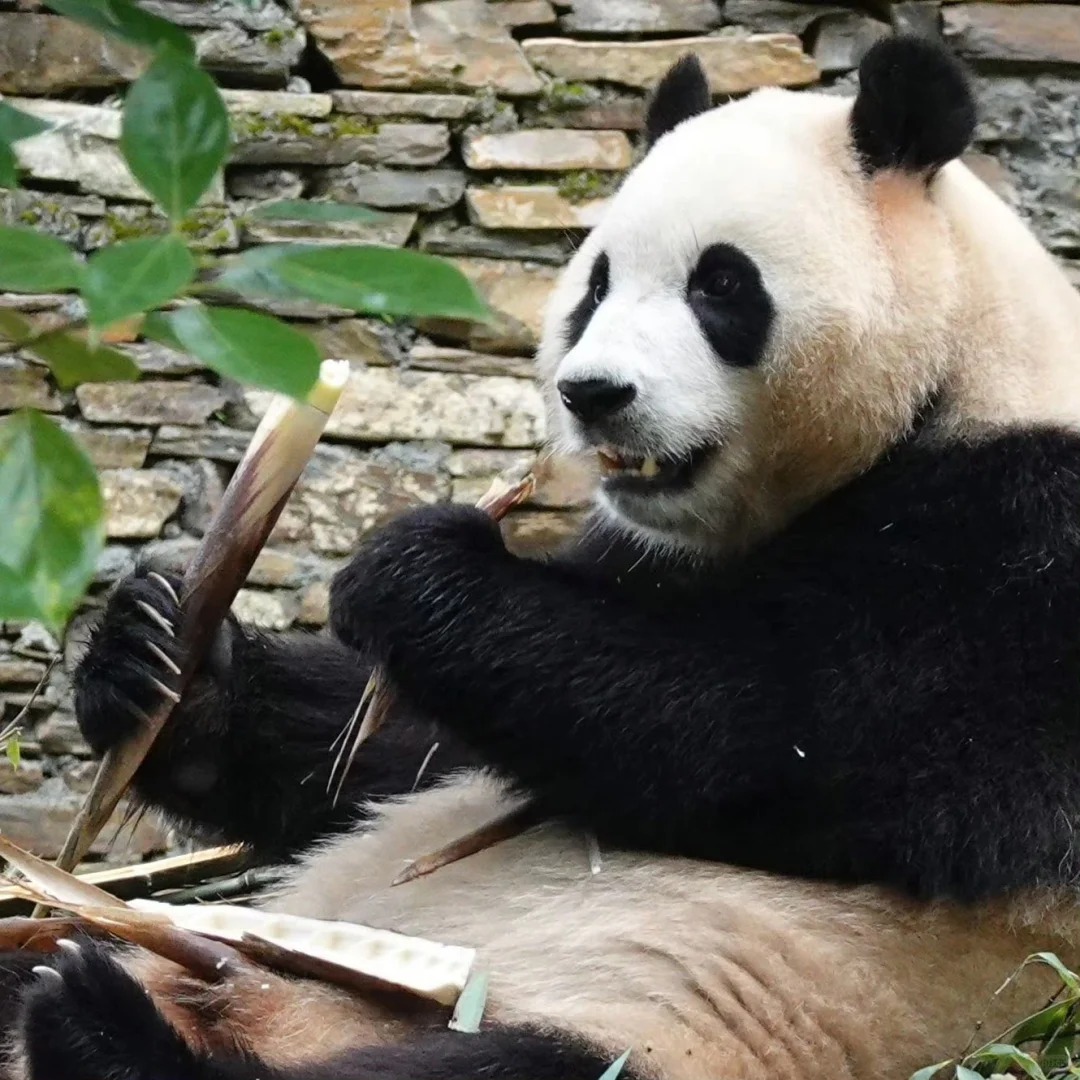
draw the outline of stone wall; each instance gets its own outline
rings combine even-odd
[[[202,249],[219,253],[289,239],[407,244],[452,258],[478,284],[500,315],[496,326],[392,326],[313,306],[278,307],[355,368],[348,397],[237,605],[242,617],[269,628],[318,627],[326,618],[328,576],[366,530],[417,501],[477,498],[495,472],[530,460],[543,435],[542,407],[529,362],[552,283],[575,243],[602,213],[606,196],[635,156],[645,91],[674,59],[691,48],[703,58],[719,100],[768,84],[848,88],[864,48],[888,30],[889,3],[843,4],[748,0],[145,0],[146,6],[192,29],[203,61],[226,88],[238,135],[233,161],[190,231]],[[20,771],[0,764],[0,832],[53,856],[92,768],[71,716],[70,663],[106,588],[145,551],[179,564],[197,541],[248,439],[263,399],[156,345],[131,343],[144,380],[59,392],[42,369],[19,358],[0,358],[0,411],[31,405],[51,413],[80,438],[103,472],[110,540],[93,590],[33,708]],[[27,189],[0,195],[0,220],[48,229],[86,249],[160,229],[118,155],[117,97],[145,59],[24,0],[0,0],[0,92],[58,125],[20,148]],[[1068,261],[1080,253],[1077,164],[1080,133],[1080,6],[1050,3],[907,2],[890,5],[893,22],[947,37],[977,69],[984,106],[975,167],[1024,211],[1046,243]],[[544,547],[571,529],[584,501],[588,481],[567,464],[548,462],[535,500],[510,520],[511,541],[521,549]],[[9,720],[26,703],[59,645],[37,626],[6,626],[0,640],[0,715]],[[382,208],[387,216],[376,225],[305,225],[247,220],[249,207],[263,200],[320,196]],[[143,821],[121,858],[161,849],[168,841],[160,827]],[[63,297],[0,297],[0,302],[46,317],[63,308]]]

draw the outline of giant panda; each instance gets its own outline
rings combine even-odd
[[[569,550],[541,562],[509,554],[495,525],[474,509],[441,506],[409,512],[367,541],[332,583],[330,637],[265,636],[231,624],[138,782],[143,798],[189,824],[291,864],[289,884],[265,903],[274,910],[358,922],[475,947],[491,988],[480,1032],[450,1032],[445,1013],[273,976],[207,988],[156,957],[76,943],[31,975],[40,958],[9,957],[8,980],[20,986],[10,1074],[39,1080],[595,1080],[627,1049],[623,1080],[863,1080],[904,1076],[1042,1001],[1047,986],[1022,978],[995,997],[1000,982],[1037,948],[1080,960],[1076,831],[1080,795],[1080,300],[1013,212],[957,160],[972,136],[975,109],[963,73],[947,53],[925,41],[893,37],[866,54],[855,99],[768,89],[714,109],[700,64],[683,59],[656,89],[647,119],[648,149],[566,271],[553,299],[539,356],[558,449],[599,459],[595,515]],[[172,581],[149,569],[120,584],[77,674],[79,723],[99,752],[123,737],[169,685],[176,607]],[[331,746],[378,661],[397,688],[403,711],[363,751],[344,801],[326,795]],[[409,885],[388,887],[402,865],[529,798],[544,812],[544,825]],[[590,867],[584,834],[598,838],[601,870]]]

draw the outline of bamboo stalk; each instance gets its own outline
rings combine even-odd
[[[176,629],[182,645],[183,664],[175,689],[180,696],[197,670],[318,441],[347,381],[349,369],[345,361],[324,361],[318,381],[305,402],[277,397],[263,418],[184,577],[181,595],[181,625]],[[111,815],[174,708],[174,700],[167,697],[128,741],[106,752],[92,787],[73,824],[55,865],[70,871],[81,861]]]
[[[435,851],[410,862],[392,882],[391,888],[409,883],[504,841],[520,835],[529,829],[543,822],[544,816],[533,803],[527,802]]]
[[[381,670],[377,666],[371,674],[356,710],[340,736],[341,745],[330,772],[327,789],[335,788],[333,802],[337,802],[352,765],[361,746],[382,727],[395,708],[396,698],[392,687]],[[535,478],[531,473],[511,484],[499,476],[482,498],[477,502],[476,507],[490,515],[495,521],[500,521],[514,508],[528,499],[535,489]]]

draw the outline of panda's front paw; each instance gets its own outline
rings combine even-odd
[[[485,512],[459,505],[439,505],[408,512],[374,534],[332,581],[330,592],[330,625],[338,639],[374,660],[383,660],[397,643],[422,639],[438,624],[466,602],[475,588],[484,588],[486,574],[502,559],[509,558],[498,526]]]
[[[141,985],[124,970],[106,946],[87,940],[62,943],[62,955],[54,966],[36,968],[37,981],[23,996],[17,1036],[29,1080],[104,1080],[116,1077],[125,1080],[202,1080],[206,1074],[203,1064],[165,1019]]]

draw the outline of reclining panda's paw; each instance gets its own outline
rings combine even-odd
[[[192,1080],[203,1077],[202,1063],[158,1011],[148,994],[121,966],[106,947],[94,942],[64,943],[62,956],[54,966],[37,968],[37,982],[24,995],[19,1025],[19,1039],[29,1080]]]

